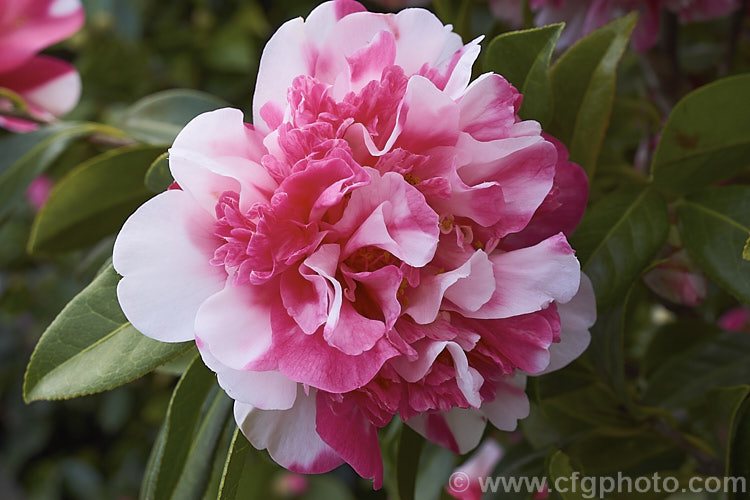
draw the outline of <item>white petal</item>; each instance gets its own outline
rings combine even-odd
[[[119,302],[127,318],[142,333],[157,340],[168,342],[193,340],[195,318],[199,307],[207,298],[221,289],[227,280],[224,269],[208,264],[218,243],[213,234],[214,220],[196,204],[187,193],[174,189],[154,197],[139,208],[125,223],[114,245],[113,264],[116,271],[123,276],[117,290]]]
[[[235,402],[234,413],[237,424],[253,446],[258,449],[267,449],[271,457],[279,464],[292,471],[304,473],[325,473],[342,464],[343,460],[321,439],[316,430],[316,414],[315,391],[311,390],[309,395],[305,394],[300,385],[294,406],[288,410],[261,410],[240,402]]]

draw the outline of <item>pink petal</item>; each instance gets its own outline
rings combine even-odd
[[[0,73],[3,73],[17,67],[41,50],[70,36],[80,29],[84,22],[84,12],[79,0],[50,0],[16,1],[5,1],[0,12]]]
[[[274,290],[275,283],[264,286],[247,285],[235,286],[228,279],[225,288],[205,300],[198,311],[195,322],[196,337],[223,365],[238,370],[247,369],[270,350],[272,332],[271,325],[271,307],[278,302],[278,289]]]
[[[499,238],[510,232],[517,232],[525,227],[552,188],[557,154],[554,145],[537,135],[522,136],[483,142],[477,141],[467,134],[462,132],[458,142],[459,158],[465,158],[460,164],[459,175],[467,185],[474,185],[492,180],[501,186],[505,204],[502,208],[501,219],[496,228]],[[521,127],[526,122],[520,122]]]
[[[398,292],[403,279],[403,274],[400,269],[393,265],[389,265],[375,271],[355,273],[346,271],[343,271],[344,275],[353,280],[366,291],[369,297],[376,303],[383,315],[386,330],[390,330],[393,326],[400,315],[401,311],[401,305],[398,299]]]
[[[356,356],[370,350],[384,335],[386,331],[385,324],[381,321],[371,319],[363,316],[357,311],[349,300],[344,300],[341,309],[339,320],[335,328],[329,330],[324,328],[324,338],[328,344],[346,354]]]
[[[516,121],[516,114],[520,105],[521,96],[515,88],[501,76],[493,73],[488,73],[481,76],[471,83],[459,102],[460,108],[459,128],[479,141],[489,141],[506,137]]]
[[[355,13],[340,20],[335,26],[326,41],[326,47],[334,50],[345,51],[343,55],[350,56],[358,48],[367,46],[380,31],[391,32],[396,42],[396,56],[394,64],[402,67],[408,76],[418,73],[425,63],[435,67],[450,57],[463,46],[460,37],[451,31],[446,30],[442,22],[432,13],[423,9],[407,9],[395,14],[378,14],[366,12]],[[413,48],[419,46],[419,51]]]
[[[292,408],[297,394],[297,384],[277,371],[259,371],[235,370],[219,362],[201,342],[197,342],[200,353],[205,364],[216,373],[219,384],[230,397],[239,402],[251,405],[262,410],[286,410]]]
[[[279,307],[272,313],[273,339],[273,351],[269,356],[278,367],[278,370],[293,380],[328,392],[339,393],[347,392],[363,386],[373,378],[387,360],[400,353],[384,338],[376,342],[373,348],[358,355],[348,355],[337,349],[330,346],[324,339],[321,330],[311,335],[306,335],[286,313],[283,308]]]
[[[333,228],[338,233],[344,235],[353,233],[343,250],[342,257],[346,258],[358,249],[367,246],[374,246],[387,251],[413,267],[422,267],[432,259],[437,245],[439,233],[437,215],[429,206],[421,193],[405,181],[402,176],[394,172],[388,172],[382,176],[376,170],[367,168],[372,180],[371,184],[360,188],[353,192],[344,216]]]
[[[539,373],[549,365],[550,359],[549,348],[558,337],[561,329],[559,317],[553,305],[539,311],[497,320],[465,320],[465,328],[475,332],[482,336],[484,347],[488,348],[494,360],[503,364],[507,359],[513,367],[517,367],[527,373]]]
[[[294,404],[289,410],[262,410],[240,402],[235,402],[234,413],[237,424],[253,446],[258,449],[267,449],[272,459],[285,468],[294,472],[315,474],[328,472],[344,462],[333,449],[322,440],[316,430],[316,395],[314,389],[308,394],[299,386]]]
[[[256,131],[243,123],[243,116],[240,110],[225,108],[199,115],[188,123],[178,135],[169,151],[170,170],[181,188],[191,194],[205,210],[212,214],[220,196],[226,191],[233,191],[240,194],[240,206],[245,212],[257,201],[268,201],[277,184],[259,163],[265,150]]]
[[[496,252],[490,256],[497,285],[495,292],[488,302],[477,311],[459,310],[465,317],[489,319],[506,318],[541,310],[553,301],[566,302],[572,299],[579,287],[580,275],[580,265],[563,234],[559,234],[543,241],[535,246],[503,253]]]
[[[473,368],[469,366],[465,351],[458,343],[445,341],[438,342],[428,339],[424,339],[411,346],[417,350],[418,356],[416,360],[410,361],[403,357],[395,358],[390,365],[408,382],[417,382],[425,377],[439,355],[446,349],[451,355],[456,372],[456,381],[459,389],[470,405],[479,408],[481,401],[479,391],[484,380],[480,374]]]
[[[4,73],[0,73],[0,87],[6,87],[16,92],[26,99],[31,105],[40,108],[57,116],[63,115],[72,109],[77,103],[80,96],[81,86],[80,77],[73,66],[66,62],[55,58],[43,55],[36,55],[11,71]]]
[[[543,240],[560,232],[569,237],[578,225],[585,210],[588,198],[588,179],[584,171],[579,165],[568,161],[568,152],[564,145],[554,137],[544,134],[545,139],[553,143],[557,149],[558,157],[552,189],[535,213],[528,225],[519,233],[508,235],[503,241],[503,248],[508,249],[520,248],[534,245]]]
[[[407,425],[429,440],[456,453],[463,454],[476,447],[481,439],[486,425],[486,418],[476,410],[472,409],[454,408],[447,412],[426,413],[410,419],[406,421]]]
[[[459,107],[453,100],[440,90],[429,80],[420,76],[413,76],[409,80],[404,98],[401,106],[400,113],[405,113],[405,120],[395,145],[413,153],[421,153],[433,148],[441,146],[454,146],[458,138],[459,126]]]
[[[316,273],[304,264],[300,264],[297,273],[292,269],[282,274],[280,283],[281,297],[288,314],[292,317],[305,334],[313,334],[328,318],[328,288],[326,278]]]
[[[365,9],[355,1],[340,1],[322,3],[311,12],[306,21],[301,18],[292,19],[283,24],[274,34],[264,48],[260,63],[253,101],[253,123],[264,135],[272,129],[261,119],[261,109],[269,102],[277,103],[282,109],[286,108],[287,90],[296,76],[303,75],[316,76],[315,70],[319,55],[320,46],[328,37],[330,32],[353,13]],[[347,46],[352,46],[348,40]]]
[[[144,204],[126,221],[115,242],[113,253],[113,266],[123,277],[118,286],[118,299],[125,315],[140,332],[154,339],[167,342],[180,342],[194,339],[194,319],[201,304],[210,296],[223,288],[227,278],[224,270],[208,264],[213,252],[219,243],[213,235],[214,220],[196,204],[188,194],[179,190],[171,190],[158,195]]]
[[[459,267],[454,270],[437,274],[429,271],[424,273],[417,288],[408,291],[408,304],[404,312],[412,317],[415,322],[422,324],[432,323],[436,318],[441,307],[444,297],[453,302],[457,307],[468,310],[476,311],[489,300],[495,290],[495,280],[492,266],[486,254],[482,250],[478,250]]]
[[[383,462],[380,451],[377,429],[373,424],[368,421],[351,398],[344,397],[341,403],[334,398],[318,391],[317,400],[316,429],[321,438],[362,477],[374,479],[374,489],[378,489],[382,486],[383,476]]]
[[[393,34],[388,31],[384,30],[377,33],[371,42],[355,51],[352,55],[346,58],[350,69],[350,79],[352,86],[352,90],[358,90],[367,83],[372,80],[379,80],[384,68],[393,64],[396,54],[396,42]]]

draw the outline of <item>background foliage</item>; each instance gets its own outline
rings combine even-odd
[[[131,211],[171,182],[163,153],[183,124],[199,113],[229,104],[249,112],[260,53],[268,37],[284,20],[310,12],[316,1],[264,2],[233,0],[150,1],[87,0],[87,25],[76,36],[48,51],[75,62],[83,78],[83,99],[66,121],[27,135],[0,135],[0,489],[5,499],[248,498],[385,498],[345,468],[301,482],[248,445],[231,419],[230,403],[189,345],[163,345],[139,335],[121,314],[113,292],[117,277],[108,264],[114,235]],[[590,207],[572,241],[597,294],[599,317],[588,353],[562,372],[530,381],[531,414],[512,435],[489,430],[507,450],[495,472],[499,475],[551,475],[571,469],[592,475],[663,473],[685,478],[695,475],[748,474],[750,467],[750,332],[723,332],[716,322],[727,310],[750,302],[750,184],[750,40],[747,29],[734,36],[733,23],[749,23],[743,16],[693,25],[665,34],[659,47],[643,55],[628,49],[635,16],[621,17],[564,52],[554,50],[561,25],[513,33],[489,15],[485,1],[434,1],[433,10],[467,39],[487,33],[477,74],[491,70],[506,76],[525,96],[521,116],[538,120],[569,147],[572,159],[585,167],[591,182]],[[418,440],[396,423],[381,432],[389,495],[422,499],[439,497],[451,471],[464,458]],[[683,247],[711,283],[700,307],[680,307],[646,288],[641,277],[664,261],[664,246]],[[43,171],[57,183],[47,203],[38,213],[24,200],[25,187]]]

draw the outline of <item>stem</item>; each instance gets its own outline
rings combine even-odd
[[[0,117],[18,119],[26,121],[40,125],[47,125],[53,122],[36,117],[35,117],[28,113],[20,110],[13,109],[11,110],[0,110]]]

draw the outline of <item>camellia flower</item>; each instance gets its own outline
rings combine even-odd
[[[23,98],[31,115],[43,121],[67,113],[77,104],[80,94],[81,84],[79,75],[69,63],[53,57],[37,54],[44,48],[67,38],[80,29],[84,21],[84,12],[79,0],[0,0],[0,88],[9,89]],[[20,119],[0,116],[0,127],[21,132],[36,129],[36,124]],[[9,110],[13,105],[0,94],[0,110]]]
[[[176,186],[145,203],[126,221],[114,247],[113,264],[122,277],[117,292],[123,311],[137,329],[154,339],[171,342],[195,339],[203,359],[235,402],[234,418],[251,443],[293,472],[322,473],[346,462],[380,488],[383,471],[377,431],[397,416],[429,439],[461,454],[477,446],[488,418],[497,428],[510,430],[530,411],[524,388],[526,374],[542,374],[566,365],[586,348],[595,315],[593,293],[566,238],[580,220],[589,190],[582,168],[568,161],[564,145],[542,133],[538,123],[518,119],[521,96],[502,76],[488,73],[469,83],[480,39],[465,44],[429,11],[411,8],[396,14],[372,14],[352,0],[320,4],[305,20],[298,18],[283,24],[264,48],[254,97],[253,124],[244,123],[241,110],[223,109],[199,115],[182,130],[168,153]]]
[[[682,24],[724,17],[737,8],[739,3],[735,0],[545,0],[529,0],[529,6],[536,13],[534,21],[537,27],[565,21],[566,27],[559,40],[558,47],[563,48],[569,46],[583,36],[630,11],[639,11],[639,20],[632,36],[633,48],[638,51],[644,51],[653,47],[657,41],[662,13],[667,10],[675,13]],[[519,0],[490,0],[490,5],[495,15],[508,21],[516,23],[520,21],[523,3]]]

